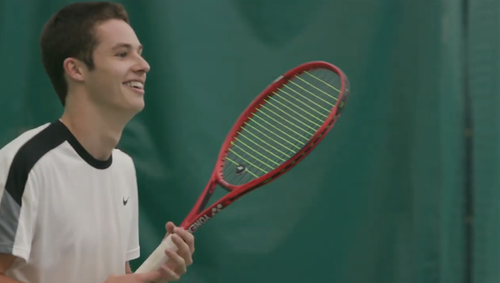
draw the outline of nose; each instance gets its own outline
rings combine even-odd
[[[135,70],[133,71],[143,73],[148,73],[150,70],[150,66],[148,62],[141,56],[138,56],[137,62],[135,65]]]

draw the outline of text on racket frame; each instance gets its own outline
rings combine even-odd
[[[211,216],[209,216],[206,214],[203,215],[196,220],[188,229],[188,230],[190,233],[194,233],[197,229],[203,225],[216,214],[222,210],[223,209],[223,205],[222,204],[218,204],[216,207],[212,208],[211,212]]]

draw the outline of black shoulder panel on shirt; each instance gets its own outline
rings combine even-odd
[[[26,142],[17,152],[11,164],[5,186],[5,189],[19,206],[22,206],[22,198],[29,173],[35,164],[48,152],[62,144],[67,138],[65,132],[61,130],[61,126],[56,122],[51,124],[46,128]]]

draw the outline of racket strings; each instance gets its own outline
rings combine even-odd
[[[318,115],[312,113],[307,109],[300,108],[299,106],[292,101],[287,99],[286,97],[281,97],[279,93],[273,92],[275,94],[271,99],[275,101],[286,108],[291,110],[291,111],[304,119],[308,120],[311,123],[316,125],[320,125],[325,121],[319,117],[318,116]],[[291,108],[302,110],[309,118],[307,118],[302,115],[296,111]],[[327,119],[327,115],[318,112],[319,116],[323,116],[323,118]],[[285,105],[285,104],[289,104],[294,107],[290,108],[290,107]],[[314,121],[310,120],[314,118]],[[305,105],[309,106],[310,105],[305,104]]]
[[[277,89],[278,97],[271,98],[279,101],[283,104],[287,104],[291,108],[296,109],[297,113],[303,113],[302,117],[308,117],[308,119],[303,119],[304,123],[311,124],[303,131],[307,133],[307,140],[296,144],[302,148],[307,143],[328,116],[337,99],[335,96],[339,92],[331,93],[329,88],[331,84],[325,82],[328,81],[334,83],[333,79],[337,78],[336,74],[322,71],[313,73],[307,72],[307,75],[298,76],[294,76],[295,79],[289,80],[287,84]],[[308,133],[310,128],[314,128],[313,133]],[[282,92],[289,95],[280,95]],[[316,122],[321,120],[321,124]]]
[[[260,152],[262,151],[255,150],[255,148],[254,147],[250,147],[246,143],[247,148],[253,152],[251,153],[245,150],[242,152],[251,158],[246,158],[243,156],[239,156],[243,161],[248,162],[253,166],[258,167],[258,170],[262,172],[266,171],[267,172],[266,170],[264,170],[255,163],[249,162],[249,159],[252,158],[259,161],[262,161],[257,158],[252,153],[256,153],[259,157],[266,156]],[[263,132],[257,129],[257,134],[253,133],[251,133],[254,137],[259,138],[260,135],[263,135],[264,137],[269,139],[269,135],[264,134]],[[277,166],[277,162],[275,160],[268,158],[263,158],[267,161],[270,161],[275,166]],[[264,166],[270,169],[270,168],[274,167],[265,162],[261,162]],[[285,153],[274,146],[273,149],[278,151],[283,154]],[[260,150],[265,150],[269,152],[266,148],[258,145]],[[275,154],[273,154],[274,157],[278,157],[281,161],[286,161],[282,158],[279,158],[280,157]],[[285,148],[294,153],[296,153],[292,150],[291,150],[285,146]],[[276,144],[276,140],[271,138],[271,141],[274,141]],[[265,145],[271,145],[269,144],[264,141]],[[270,131],[270,133],[274,134],[276,132]],[[284,117],[278,115],[280,119]],[[292,140],[299,141],[296,139],[292,138]],[[302,145],[306,142],[307,142],[307,138],[306,141],[301,143],[303,144]],[[237,162],[234,162],[234,165],[237,165]],[[269,127],[264,129],[269,130]],[[282,137],[280,137],[284,140],[287,140]],[[289,133],[288,135],[287,133],[288,137],[290,137]],[[252,128],[255,130],[255,127]],[[269,114],[266,116],[270,116]],[[279,145],[283,146],[283,144]],[[253,174],[254,176],[255,178],[255,174]],[[294,111],[297,113],[299,112]],[[247,180],[243,181],[246,182]],[[300,128],[302,127],[297,127]],[[285,156],[288,157],[290,156]]]
[[[261,176],[275,169],[288,160],[305,146],[324,122],[337,101],[337,97],[340,92],[341,84],[339,76],[330,70],[319,69],[304,72],[290,79],[262,101],[241,127],[231,144],[226,157],[227,162],[224,168],[223,176],[226,181],[235,185],[241,185]]]

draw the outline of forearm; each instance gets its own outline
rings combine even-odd
[[[8,277],[7,276],[0,273],[0,283],[23,283],[23,282],[12,279]]]
[[[130,266],[129,262],[127,260],[125,268],[126,274],[130,274],[133,273]],[[1,280],[0,283],[2,283]]]

